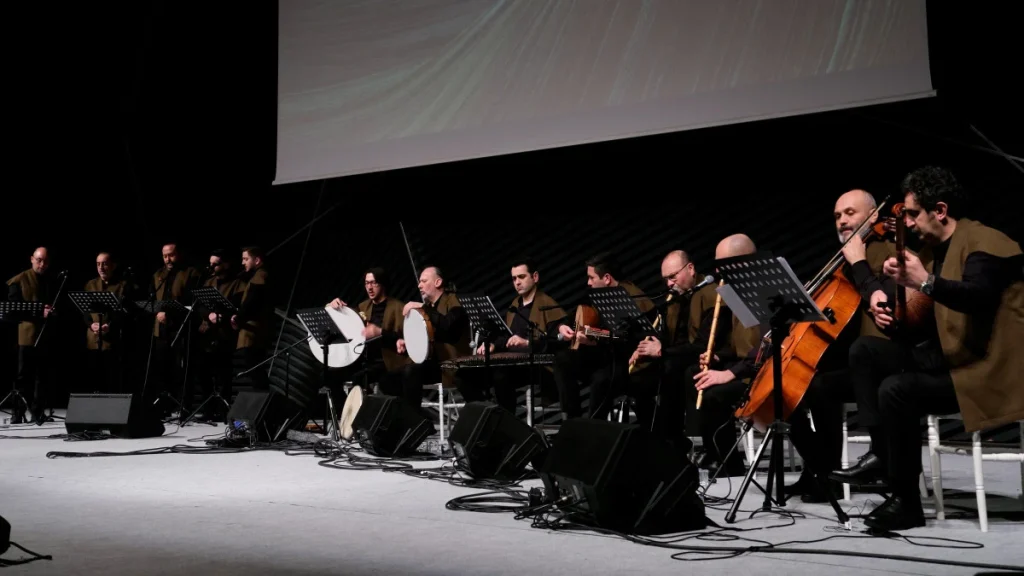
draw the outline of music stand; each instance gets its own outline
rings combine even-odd
[[[490,342],[500,334],[510,337],[512,333],[499,314],[488,296],[475,294],[468,294],[458,296],[459,302],[468,314],[472,331],[478,332],[484,340],[484,367],[487,391],[491,389],[493,385],[490,362]]]
[[[102,328],[106,316],[122,310],[121,305],[115,294],[105,291],[77,291],[68,293],[69,297],[82,314],[87,317],[92,313],[100,314],[99,324],[100,329],[97,333],[97,369],[98,375],[97,382],[103,382],[104,375],[103,366],[103,344],[104,340]]]
[[[784,439],[789,429],[783,418],[782,341],[788,332],[788,325],[793,323],[830,321],[802,285],[784,258],[755,254],[716,261],[716,275],[725,282],[717,290],[736,318],[747,328],[768,323],[775,338],[772,346],[774,377],[772,395],[775,420],[769,425],[762,443],[741,484],[738,494],[725,518],[727,522],[733,523],[742,500],[753,478],[766,446],[771,442],[771,453],[765,497],[761,511],[770,511],[772,507],[772,494],[773,482],[776,490],[775,503],[785,506],[784,483]],[[848,524],[848,517],[839,506],[827,485],[822,484],[841,523]]]
[[[314,308],[297,311],[296,315],[308,332],[322,348],[323,368],[322,376],[323,380],[322,388],[328,388],[329,360],[329,345],[335,342],[344,343],[349,342],[325,308]],[[340,434],[338,429],[337,422],[333,422],[334,426],[331,436],[333,440],[340,441]],[[328,393],[328,399],[333,418],[333,402]]]
[[[219,323],[224,315],[232,315],[238,310],[216,287],[202,287],[191,291],[195,302],[201,303],[203,307],[217,314]],[[230,402],[220,394],[220,390],[215,386],[210,395],[203,400],[199,405],[179,426],[184,426],[201,412],[211,400],[219,400],[224,406],[225,410],[230,410]],[[198,306],[193,305],[193,311]]]
[[[0,301],[0,321],[17,322],[32,320],[43,316],[44,306],[43,302]],[[11,380],[12,389],[0,402],[0,408],[10,400],[14,403],[14,407],[11,411],[12,423],[20,424],[28,410],[28,402],[17,388],[16,380]]]
[[[634,297],[629,294],[623,286],[589,289],[588,296],[594,307],[598,311],[601,322],[610,333],[621,338],[630,336],[643,337],[660,335],[647,317],[639,308]]]

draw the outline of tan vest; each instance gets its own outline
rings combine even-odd
[[[1018,279],[1003,292],[990,330],[970,316],[950,309],[936,302],[934,308],[936,326],[943,353],[949,364],[966,432],[971,432],[1001,426],[1024,418],[1024,386],[1021,381],[1024,369],[1024,282]],[[1003,258],[1021,254],[1020,246],[1004,234],[972,220],[964,219],[957,222],[939,277],[960,282],[967,257],[973,252],[983,252]],[[924,249],[920,258],[929,272],[934,268],[931,249]]]
[[[273,309],[269,293],[264,292],[264,299],[261,310],[250,310],[250,316],[243,324],[239,326],[239,330],[236,349],[241,349],[253,347],[266,347],[268,340],[268,332],[272,318]],[[239,281],[236,287],[236,292],[241,291],[240,305],[244,307],[249,303],[250,287],[259,285],[266,287],[268,276],[265,266],[254,271],[248,281]]]
[[[197,283],[199,274],[194,268],[189,267],[178,271],[171,283],[163,282],[170,272],[165,267],[154,274],[153,281],[153,287],[160,286],[156,293],[156,301],[178,301]],[[179,317],[167,313],[167,323],[163,325],[165,337],[172,339],[178,328],[177,322],[184,318],[184,314]],[[161,337],[161,326],[154,317],[154,336]],[[189,305],[191,302],[179,302],[184,305]]]
[[[15,276],[8,281],[7,286],[19,284],[23,301],[28,302],[39,302],[39,277],[31,268]],[[42,327],[44,319],[42,317],[33,320],[20,322],[18,326],[18,346],[34,346],[40,329]],[[52,302],[45,302],[45,304],[52,304]]]
[[[402,312],[405,302],[388,296],[385,306],[381,329],[386,332],[394,332],[401,336],[404,325],[404,319]],[[405,354],[400,354],[393,348],[382,348],[382,356],[385,367],[389,372],[398,370],[413,361]],[[368,299],[358,304],[358,311],[365,324],[373,317],[373,302]]]
[[[104,288],[101,278],[97,277],[86,283],[84,290],[91,292],[105,291],[114,294],[120,301],[124,296],[127,283],[123,279],[108,284]],[[117,326],[118,319],[113,317],[109,314],[104,314],[102,318],[103,322],[109,325],[109,331],[104,335],[103,350],[109,350],[118,341]],[[86,342],[88,350],[97,350],[99,341],[99,335],[91,330],[91,324],[100,322],[101,315],[97,313],[90,313],[85,317],[89,326],[86,327]]]

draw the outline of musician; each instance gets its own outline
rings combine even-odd
[[[570,341],[577,337],[581,345],[576,349],[563,350],[555,355],[554,375],[564,418],[582,417],[582,408],[579,394],[581,383],[589,384],[590,388],[590,418],[606,418],[612,407],[613,380],[624,387],[630,351],[620,355],[613,347],[596,346],[596,339],[585,336],[585,326],[572,326],[566,321],[558,326],[558,339]],[[610,253],[600,253],[586,262],[587,283],[590,288],[598,288],[622,286],[630,296],[643,296],[643,292],[633,283],[625,280],[618,263]],[[635,397],[637,404],[638,418],[648,422],[653,412],[653,404],[644,394]],[[647,313],[655,307],[649,298],[638,298],[634,300],[641,312]]]
[[[542,353],[547,349],[549,334],[554,338],[557,333],[559,323],[566,318],[565,312],[552,297],[539,288],[539,273],[536,263],[532,258],[525,257],[516,260],[511,268],[512,284],[517,294],[506,313],[505,321],[513,335],[503,335],[490,344],[490,352],[521,352],[528,355],[531,339],[535,353]],[[494,393],[497,405],[515,414],[517,397],[516,388],[534,381],[525,357],[522,366],[492,367]],[[477,401],[485,399],[486,378],[482,371],[464,374],[459,380],[459,390],[466,401]],[[542,390],[553,386],[552,370],[548,367],[539,371]],[[484,354],[484,344],[480,344],[476,352],[479,356]]]
[[[851,372],[856,388],[876,388],[884,441],[875,447],[879,457],[885,457],[892,496],[865,519],[866,526],[879,531],[898,531],[925,525],[917,484],[922,467],[919,419],[926,414],[961,413],[966,432],[995,427],[1024,418],[1024,391],[1019,384],[1019,375],[1024,372],[1024,358],[1019,349],[1024,336],[1024,276],[1024,256],[1019,245],[1001,232],[962,216],[967,194],[949,170],[929,166],[910,173],[903,181],[906,228],[918,235],[924,246],[919,256],[905,250],[905,265],[893,257],[886,260],[883,270],[890,282],[870,298],[870,307],[879,328],[888,329],[894,321],[895,283],[907,290],[908,300],[922,293],[933,301],[932,311],[924,313],[924,320],[935,328],[935,337],[918,344],[901,339],[899,331],[892,341],[862,336],[850,351],[850,363],[865,362],[867,370]],[[855,484],[873,475],[879,467],[866,460],[859,468],[835,472],[832,476]],[[900,328],[910,325],[914,319],[908,314]]]
[[[51,400],[51,364],[48,360],[51,338],[43,338],[36,344],[45,321],[53,311],[52,304],[59,290],[58,278],[49,272],[49,256],[47,247],[37,247],[30,257],[31,267],[8,280],[8,300],[14,302],[44,302],[43,317],[24,320],[18,324],[18,370],[16,378],[16,386],[29,404],[28,408],[34,421],[40,425],[49,419],[44,412]],[[12,423],[22,423],[26,419],[25,408],[16,401],[12,414]]]
[[[204,316],[198,328],[201,335],[201,358],[199,384],[204,394],[216,392],[230,403],[232,383],[232,357],[237,345],[237,335],[230,325],[221,315],[222,311],[210,310],[203,306],[201,311]],[[203,284],[203,288],[215,288],[226,299],[236,306],[239,302],[237,296],[240,281],[235,262],[224,248],[210,252],[208,270],[210,274]],[[209,402],[209,412],[203,416],[213,420],[219,420],[224,407],[221,402]]]
[[[864,190],[854,189],[843,194],[837,199],[833,214],[838,240],[842,245],[842,253],[845,263],[840,272],[854,284],[862,299],[860,311],[826,351],[800,405],[791,417],[791,438],[806,464],[798,481],[786,487],[787,495],[800,495],[803,502],[824,502],[828,497],[813,477],[814,472],[824,479],[841,465],[843,403],[854,401],[855,396],[849,375],[848,360],[850,347],[859,335],[887,338],[876,326],[868,310],[868,302],[872,293],[881,288],[882,265],[887,258],[895,254],[895,244],[890,240],[870,232],[870,226],[878,221],[877,205],[873,196]],[[873,397],[863,404],[867,409],[859,413],[859,424],[868,427],[873,442],[877,442],[877,403]],[[837,495],[840,487],[836,484],[830,488]],[[868,240],[855,233],[859,228]]]
[[[269,332],[273,318],[273,301],[268,282],[269,275],[265,262],[265,253],[259,246],[249,246],[242,249],[242,260],[243,272],[235,290],[240,302],[237,313],[230,318],[231,327],[238,331],[235,356],[240,356],[247,369],[255,366],[266,359],[266,350],[269,340]],[[249,373],[254,387],[261,390],[268,390],[270,385],[267,369],[261,367]]]
[[[424,385],[440,382],[449,387],[455,383],[456,375],[450,371],[441,372],[440,365],[442,361],[471,355],[469,318],[455,294],[447,289],[448,285],[441,269],[436,266],[427,266],[420,274],[418,286],[424,302],[410,302],[405,304],[402,311],[403,318],[413,310],[423,310],[433,327],[432,356],[420,364],[412,363],[405,366],[400,387],[393,383],[382,383],[381,389],[387,394],[401,397],[409,404],[419,409],[422,402],[422,390]],[[396,343],[396,349],[399,354],[406,354],[405,339],[401,337]]]
[[[94,378],[92,390],[106,392],[122,392],[121,374],[124,350],[123,346],[124,340],[121,333],[124,318],[119,311],[105,311],[102,315],[98,313],[88,313],[84,315],[88,369],[88,377]],[[120,301],[133,295],[128,282],[120,273],[116,262],[109,252],[101,252],[96,257],[97,277],[85,283],[84,292],[110,292]]]
[[[688,453],[692,445],[687,436],[685,422],[688,411],[694,411],[697,393],[694,387],[679,385],[687,368],[698,363],[700,354],[706,350],[717,295],[714,282],[708,282],[694,292],[694,288],[705,281],[706,276],[697,272],[694,264],[684,250],[673,250],[665,256],[661,264],[661,273],[674,299],[666,305],[665,322],[661,325],[664,341],[656,337],[642,341],[634,352],[629,362],[642,362],[659,358],[663,360],[659,407],[662,411],[662,417],[656,419],[656,425],[663,425],[664,436],[677,445],[682,453]],[[727,334],[723,324],[715,331],[720,334]]]
[[[379,267],[373,267],[365,272],[363,285],[367,296],[358,306],[358,313],[366,324],[361,333],[365,339],[378,338],[365,345],[361,356],[365,359],[364,373],[364,389],[369,382],[389,382],[380,386],[393,390],[401,387],[404,367],[412,362],[406,354],[397,353],[397,341],[401,338],[404,322],[403,310],[406,302],[389,296],[390,279],[385,270]],[[338,297],[328,304],[334,309],[338,310],[348,305]]]
[[[155,316],[152,337],[152,360],[151,369],[152,385],[146,388],[146,402],[152,402],[157,396],[171,395],[175,386],[182,383],[186,374],[184,368],[187,338],[184,331],[176,344],[174,340],[186,313],[172,309],[158,311]],[[155,303],[176,301],[182,304],[190,304],[189,293],[199,284],[200,274],[196,269],[185,265],[175,242],[162,245],[161,255],[164,266],[153,275],[150,293]],[[165,415],[173,413],[172,407],[166,404],[162,410]],[[182,398],[182,404],[188,404],[188,399]]]
[[[690,367],[687,371],[698,392],[703,391],[700,422],[704,453],[698,464],[709,469],[724,466],[728,476],[741,476],[745,472],[741,451],[734,451],[726,463],[721,458],[736,444],[737,436],[733,415],[746,390],[748,380],[757,374],[755,361],[761,339],[766,332],[765,326],[746,328],[728,310],[727,304],[723,301],[720,308],[719,324],[725,322],[729,329],[728,338],[716,342],[714,355],[709,364],[706,351],[700,355],[700,364]],[[716,260],[756,253],[756,246],[750,238],[742,233],[725,237],[716,247]],[[701,372],[707,366],[707,372]]]

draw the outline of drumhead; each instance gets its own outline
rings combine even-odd
[[[326,311],[340,331],[349,342],[345,343],[335,343],[328,346],[327,366],[334,368],[338,368],[351,365],[360,357],[365,343],[365,337],[361,335],[364,324],[358,313],[350,307],[343,307],[340,311],[327,306]],[[320,362],[324,362],[322,347],[312,338],[309,343],[311,351]]]
[[[343,407],[339,422],[340,436],[346,440],[351,440],[354,434],[353,422],[362,404],[362,390],[360,386],[354,385],[349,392],[347,399]]]
[[[405,317],[403,332],[403,337],[405,341],[406,349],[409,356],[415,363],[422,363],[429,357],[430,345],[429,336],[424,318],[418,310],[410,310]]]

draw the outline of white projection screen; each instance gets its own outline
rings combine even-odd
[[[277,184],[586,143],[929,96],[933,94],[929,69],[925,0],[279,0]]]

